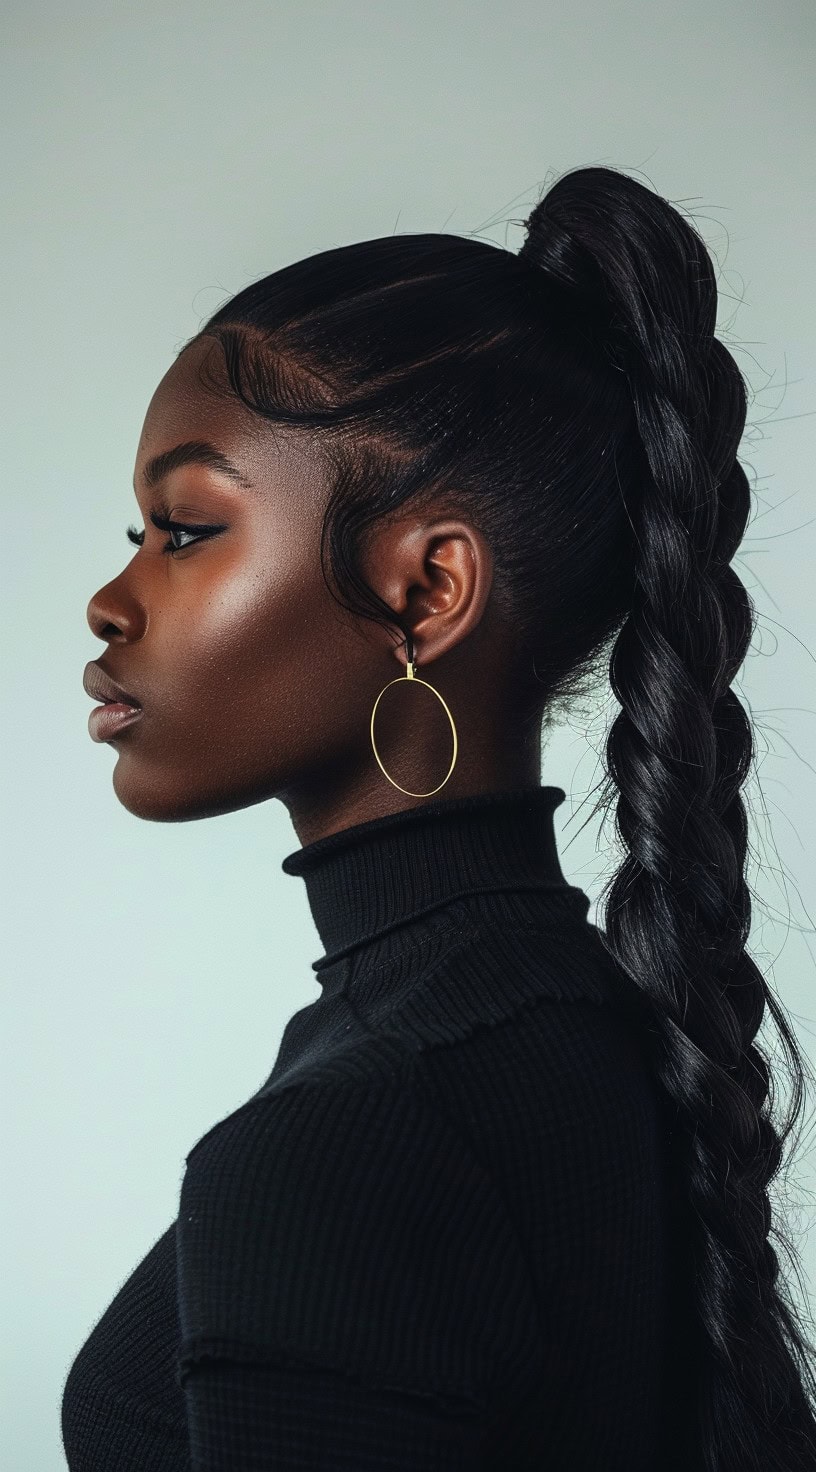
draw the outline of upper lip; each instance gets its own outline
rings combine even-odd
[[[137,698],[129,693],[115,681],[96,662],[92,661],[86,665],[83,677],[83,686],[85,690],[93,699],[102,701],[106,703],[125,703],[141,709],[141,703]]]

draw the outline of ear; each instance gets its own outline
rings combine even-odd
[[[486,538],[469,522],[460,518],[430,518],[413,515],[383,524],[372,531],[364,559],[364,572],[368,582],[411,632],[417,666],[427,667],[465,639],[477,627],[483,615],[493,583],[494,558]],[[404,639],[393,648],[394,657],[404,670],[407,661]]]

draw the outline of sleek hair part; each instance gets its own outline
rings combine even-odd
[[[750,517],[750,487],[737,455],[746,417],[746,386],[735,360],[715,335],[717,296],[714,267],[702,238],[677,207],[617,169],[587,166],[561,175],[533,208],[519,254],[475,238],[433,233],[388,236],[321,252],[257,280],[221,306],[192,340],[211,336],[223,351],[230,391],[268,422],[308,432],[333,474],[319,550],[325,579],[342,607],[393,630],[397,641],[411,632],[361,578],[358,559],[368,528],[408,503],[466,512],[493,548],[495,601],[516,632],[515,680],[522,708],[545,721],[607,667],[620,710],[608,730],[604,794],[627,854],[606,890],[602,937],[630,992],[671,1120],[673,1172],[684,1230],[693,1328],[688,1357],[687,1441],[665,1457],[688,1472],[810,1472],[816,1467],[814,1351],[778,1266],[772,1235],[796,1261],[794,1247],[772,1216],[768,1193],[802,1106],[806,1068],[782,1009],[746,948],[751,922],[746,808],[740,792],[754,758],[751,723],[731,685],[753,639],[754,605],[731,563]],[[779,1031],[795,1086],[788,1116],[774,1121],[775,1078],[756,1040],[767,1006]]]

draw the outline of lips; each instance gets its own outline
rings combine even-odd
[[[86,665],[83,677],[83,688],[91,698],[106,703],[125,704],[138,709],[142,708],[139,700],[127,691],[101,668],[96,662],[92,661]]]

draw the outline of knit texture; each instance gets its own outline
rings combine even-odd
[[[552,820],[564,790],[546,786],[429,802],[307,844],[283,859],[283,873],[302,878],[324,953],[312,963],[322,993],[287,1022],[271,1072],[258,1091],[195,1141],[186,1157],[177,1218],[155,1242],[94,1327],[70,1368],[62,1399],[62,1435],[70,1472],[341,1472],[451,1472],[455,1469],[637,1472],[669,1469],[683,1408],[684,1304],[666,1105],[649,1071],[637,999],[588,918],[589,898],[564,878]]]

